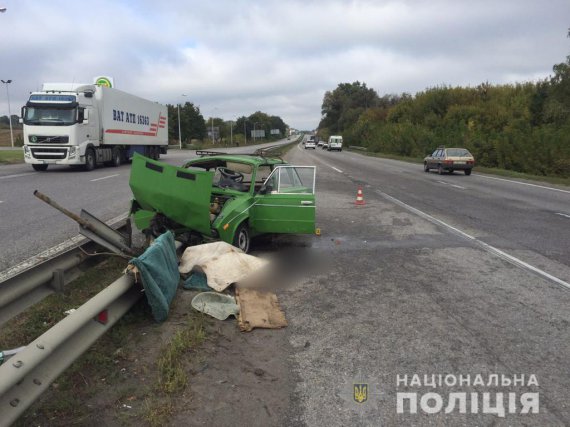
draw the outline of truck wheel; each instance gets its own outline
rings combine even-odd
[[[250,236],[248,227],[246,221],[237,228],[234,238],[233,245],[241,249],[244,253],[248,253],[250,245]]]
[[[112,166],[117,167],[121,165],[121,152],[119,148],[115,147],[112,152]]]
[[[87,149],[85,156],[85,168],[87,171],[91,171],[95,169],[96,163],[95,153],[93,149],[89,148],[91,149]]]
[[[155,155],[154,159],[158,161],[160,158],[161,150],[159,146],[155,146],[154,149]]]
[[[464,171],[465,175],[469,176],[470,174],[471,176],[471,169],[465,169]]]
[[[33,164],[32,166],[34,170],[39,171],[46,171],[48,168],[48,164]]]

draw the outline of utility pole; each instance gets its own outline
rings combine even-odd
[[[182,140],[181,129],[180,110],[180,102],[178,102],[178,122],[179,140],[179,148],[182,149]],[[186,97],[185,93],[180,96],[185,97]]]
[[[6,85],[7,99],[8,103],[9,121],[10,132],[11,142],[11,147],[14,148],[14,141],[13,136],[12,121],[10,103],[9,92],[8,85],[13,81],[10,79],[8,80],[0,80],[2,83]]]

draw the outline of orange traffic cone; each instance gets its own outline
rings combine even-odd
[[[355,205],[365,205],[365,202],[363,196],[362,188],[360,187],[359,186],[357,193],[356,202],[355,200]]]

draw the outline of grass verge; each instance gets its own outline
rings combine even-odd
[[[205,338],[205,334],[202,316],[189,316],[186,325],[175,333],[164,348],[157,362],[158,379],[157,380],[157,391],[167,394],[172,394],[181,391],[186,387],[188,378],[184,366],[184,356],[194,348],[199,346]]]
[[[86,352],[72,364],[26,412],[15,424],[22,426],[51,424],[68,425],[88,423],[89,409],[84,402],[96,393],[99,384],[109,385],[116,381],[117,376],[114,372],[118,364],[123,357],[120,349],[128,338],[132,325],[144,319],[143,311],[139,308],[128,313]],[[0,335],[0,349],[12,348],[28,344],[65,317],[65,311],[80,306],[111,283],[120,275],[126,264],[123,259],[113,257],[105,260],[85,273],[66,287],[64,292],[52,294],[39,303],[22,313],[1,328]]]
[[[24,155],[22,149],[17,149],[13,150],[0,150],[0,164],[9,164],[24,163]]]
[[[494,175],[511,178],[528,180],[560,185],[570,186],[570,178],[564,178],[560,177],[535,175],[508,170],[478,166],[475,166],[474,172],[478,173]],[[357,153],[371,157],[375,157],[403,161],[410,163],[421,164],[423,163],[423,158],[410,157],[364,151],[365,150],[347,148],[347,150],[352,152]]]
[[[196,358],[196,350],[206,338],[204,315],[191,310],[186,317],[182,327],[177,330],[163,347],[155,363],[156,373],[155,381],[152,389],[152,393],[148,393],[144,402],[143,418],[151,426],[164,426],[175,411],[175,404],[176,398],[184,393],[188,384],[188,365]]]
[[[149,306],[143,298],[85,353],[73,363],[27,411],[17,422],[16,426],[41,425],[92,425],[96,419],[101,425],[114,424],[147,424],[153,426],[164,425],[188,396],[187,388],[190,373],[189,364],[199,360],[198,349],[206,337],[205,316],[192,310],[181,315],[173,316],[174,321],[157,324],[153,321]],[[0,330],[0,349],[14,348],[29,343],[65,317],[65,311],[79,306],[106,287],[120,275],[126,264],[123,259],[111,257],[85,272],[81,277],[68,285],[63,293],[53,294],[13,319]],[[176,297],[171,307],[171,312],[177,307]]]

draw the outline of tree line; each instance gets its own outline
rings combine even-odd
[[[552,75],[541,81],[512,84],[494,85],[483,83],[475,87],[464,87],[436,86],[412,95],[406,93],[379,96],[376,91],[359,82],[339,84],[336,89],[325,93],[322,105],[322,116],[318,132],[323,139],[332,134],[342,134],[347,145],[361,146],[373,152],[420,158],[432,152],[437,146],[464,147],[474,153],[477,165],[506,169],[539,175],[570,177],[570,55],[565,62],[554,66]]]
[[[10,120],[7,115],[2,115],[4,116],[0,116],[0,128],[9,128],[10,124]],[[11,117],[12,124],[12,128],[17,128],[21,130],[22,126],[19,122],[19,116],[12,114]]]
[[[242,143],[251,141],[252,130],[265,130],[265,137],[264,141],[269,141],[281,138],[286,135],[287,125],[280,117],[271,115],[258,111],[248,116],[243,116],[234,121],[227,121],[218,117],[211,117],[205,118],[202,114],[199,107],[190,102],[186,102],[185,104],[180,106],[180,129],[182,136],[183,144],[189,144],[194,140],[203,141],[209,138],[208,131],[213,127],[218,130],[214,133],[224,142],[229,142],[232,135],[234,142]],[[179,139],[178,105],[167,105],[168,111],[168,134],[170,143],[176,143]],[[279,135],[271,135],[271,129],[279,129]]]

